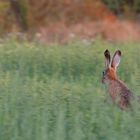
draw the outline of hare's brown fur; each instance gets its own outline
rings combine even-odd
[[[121,55],[121,53],[118,49],[114,55],[112,59],[112,60],[111,62],[111,57],[109,52],[107,49],[104,54],[105,54],[106,64],[106,68],[104,72],[103,73],[103,77],[102,79],[103,83],[107,84],[109,93],[110,93],[111,97],[114,103],[115,102],[121,109],[126,110],[129,106],[130,108],[131,103],[130,102],[132,94],[132,93],[122,81],[117,78],[116,69],[119,64]]]
[[[108,85],[108,89],[113,101],[118,104],[120,108],[125,110],[127,108],[130,106],[130,101],[131,93],[129,89],[125,86],[123,82],[117,79],[113,80],[111,80]]]

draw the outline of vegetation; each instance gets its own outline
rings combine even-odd
[[[0,3],[0,32],[5,31],[9,32],[7,31],[15,30],[15,25],[17,29],[17,30],[24,31],[36,29],[39,27],[44,26],[52,22],[61,21],[67,22],[65,23],[67,24],[71,24],[87,20],[87,21],[92,20],[96,20],[113,17],[117,15],[120,15],[126,18],[130,17],[130,19],[135,19],[139,16],[140,10],[140,1],[138,0],[123,0],[125,1],[119,0],[78,0],[80,1],[74,0],[40,0],[39,4],[37,0],[19,0],[21,1],[15,0],[1,0]]]
[[[134,43],[116,44],[109,44],[98,39],[90,44],[83,44],[79,42],[74,42],[63,46],[57,45],[46,45],[35,43],[30,43],[27,41],[16,41],[13,39],[1,41],[0,46],[0,138],[3,140],[119,140],[139,140],[140,134],[140,106],[137,102],[137,96],[140,90],[140,75],[139,71],[140,67],[139,55],[140,49],[139,44]],[[112,103],[104,85],[101,84],[101,78],[104,67],[104,61],[103,52],[107,48],[113,52],[119,48],[123,54],[121,63],[118,70],[118,74],[121,79],[126,82],[136,97],[133,104],[133,111],[123,112],[117,106]]]

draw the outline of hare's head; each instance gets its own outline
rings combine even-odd
[[[117,79],[116,70],[120,62],[121,55],[121,51],[119,50],[117,50],[111,60],[111,56],[110,53],[107,49],[104,53],[105,59],[105,70],[103,72],[102,81],[103,83],[107,83],[111,81],[112,80],[116,80]]]

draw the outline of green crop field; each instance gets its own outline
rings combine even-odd
[[[45,45],[37,43],[30,43],[26,41],[16,41],[13,39],[9,40],[0,41],[0,140],[140,140],[140,105],[137,101],[137,96],[140,95],[140,44],[136,43],[113,44],[102,41],[98,39],[90,44],[75,42],[65,45]],[[101,82],[102,72],[104,68],[104,58],[103,53],[105,49],[109,49],[113,54],[116,49],[120,49],[122,52],[122,59],[118,71],[119,76],[128,86],[134,92],[135,99],[133,102],[133,111],[124,112],[115,105],[112,102],[105,86]]]

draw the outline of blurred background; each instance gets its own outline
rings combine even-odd
[[[10,33],[14,33],[19,34],[24,33],[29,39],[35,38],[42,42],[47,42],[51,43],[53,42],[66,43],[72,40],[78,39],[83,40],[92,40],[96,38],[96,37],[100,37],[106,40],[111,41],[126,41],[130,40],[134,41],[138,41],[140,37],[140,0],[39,0],[41,1],[35,0],[0,0],[0,36],[2,36]]]
[[[140,94],[140,60],[140,41],[140,0],[0,0],[0,140],[140,140],[140,105],[138,101]],[[122,53],[122,59],[117,71],[118,77],[127,85],[134,95],[134,99],[132,102],[132,111],[127,112],[120,110],[117,105],[113,103],[105,86],[101,83],[102,73],[104,69],[104,52],[107,48],[113,56],[115,50],[120,49]]]

